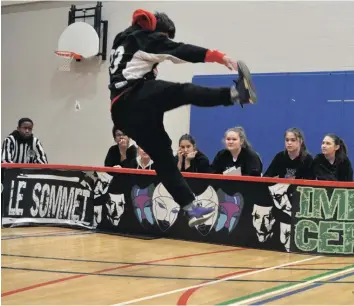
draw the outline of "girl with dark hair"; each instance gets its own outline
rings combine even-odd
[[[337,181],[353,181],[353,169],[350,161],[347,155],[347,148],[343,140],[334,134],[327,134],[324,138],[322,142],[322,153],[315,156],[313,163],[313,171],[315,176],[318,180]]]
[[[177,162],[177,166],[180,171],[184,172],[210,173],[211,170],[208,157],[197,149],[195,140],[192,136],[188,134],[183,134],[179,140],[179,149],[175,157]]]
[[[116,143],[116,145],[111,146],[106,156],[104,164],[107,167],[124,167],[122,168],[128,167],[131,163],[137,156],[137,148],[133,140],[131,139],[120,130],[113,126],[112,132],[114,140]]]
[[[226,148],[222,150],[217,153],[212,164],[212,168],[214,173],[223,174],[227,173],[229,169],[236,168],[234,169],[240,168],[242,175],[247,176],[261,176],[263,166],[260,158],[257,152],[252,149],[251,145],[248,141],[244,129],[241,127],[235,127],[227,130],[224,137]]]
[[[304,136],[301,130],[297,128],[293,127],[286,130],[284,137],[285,137],[285,150],[280,152],[276,154],[264,175],[264,177],[277,177],[281,178],[304,179],[312,179],[314,178],[311,167],[313,159],[311,155],[307,151]]]

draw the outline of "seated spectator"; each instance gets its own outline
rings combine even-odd
[[[334,134],[327,134],[324,138],[322,142],[322,153],[315,156],[313,163],[313,171],[315,176],[317,180],[338,181],[353,181],[353,171],[351,163],[347,155],[347,148],[343,140]]]
[[[178,168],[182,172],[210,173],[211,171],[210,165],[208,157],[197,149],[195,140],[192,136],[188,134],[183,134],[179,140],[179,148],[176,156],[175,156]]]
[[[17,130],[13,131],[4,141],[2,145],[2,154],[1,163],[24,163],[43,164],[47,164],[48,162],[46,154],[39,139],[33,136],[33,127],[34,125],[32,120],[28,118],[23,118],[19,120]]]
[[[154,170],[155,170],[153,161],[147,153],[140,147],[138,147],[138,154],[136,158],[132,160],[129,164],[129,168],[137,169]]]
[[[226,148],[222,150],[217,153],[212,164],[212,168],[214,173],[223,174],[227,174],[231,169],[240,170],[242,176],[261,176],[263,165],[261,160],[257,152],[253,150],[250,144],[247,139],[244,129],[241,127],[235,127],[227,130],[224,137]]]
[[[136,158],[137,154],[137,148],[134,141],[131,139],[121,131],[114,127],[112,131],[114,140],[117,144],[110,147],[105,159],[104,165],[107,167],[128,167],[131,162]]]
[[[264,177],[277,177],[281,178],[304,179],[313,179],[313,175],[311,166],[313,159],[311,155],[307,151],[306,147],[303,132],[296,128],[289,128],[285,133],[285,150],[277,153],[264,175]]]

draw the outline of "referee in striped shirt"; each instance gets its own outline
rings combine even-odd
[[[19,120],[17,129],[8,136],[4,141],[2,145],[2,152],[1,163],[25,163],[46,164],[48,163],[46,155],[40,142],[38,138],[34,137],[32,133],[33,127],[33,121],[28,118],[23,118]]]

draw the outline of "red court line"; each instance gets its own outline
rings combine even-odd
[[[254,182],[273,183],[282,183],[298,185],[318,186],[325,187],[345,187],[354,188],[354,182],[321,181],[317,180],[289,179],[245,176],[232,176],[217,174],[204,173],[202,174],[190,172],[182,172],[183,176],[193,178],[225,180],[246,181]],[[156,175],[155,170],[148,170],[124,168],[110,167],[88,166],[53,164],[32,164],[10,163],[2,163],[0,167],[5,168],[42,169],[65,170],[91,171],[106,172],[110,172],[145,175]]]
[[[202,282],[199,287],[193,288],[186,291],[182,293],[177,302],[177,305],[187,305],[188,301],[193,294],[200,288],[203,286],[201,285],[207,282],[206,280],[206,282]],[[267,268],[268,267],[264,267],[260,268],[257,268],[239,271],[227,274],[224,274],[216,277],[216,279],[221,279],[226,278],[230,276],[236,275],[253,271]],[[304,266],[327,265],[334,265],[332,264],[338,265],[340,264],[345,265],[354,264],[352,263],[346,263],[340,262],[342,263],[311,263],[301,264],[303,263],[290,265],[287,267]]]
[[[207,281],[200,283],[200,287],[196,287],[188,290],[183,293],[179,298],[177,302],[177,305],[187,305],[187,303],[189,299],[198,289],[202,287],[203,284],[209,282]],[[243,270],[239,271],[221,275],[216,277],[216,279],[221,279],[236,275],[237,275],[250,272],[252,271],[262,269],[260,268],[253,268],[255,269],[251,269]]]
[[[136,266],[141,263],[146,264],[152,263],[161,262],[172,260],[185,258],[196,257],[206,255],[216,254],[221,253],[241,251],[248,250],[244,248],[236,248],[234,249],[229,249],[225,250],[208,252],[193,254],[184,255],[166,258],[153,260],[144,262],[140,262],[136,264],[129,264],[121,266],[109,268],[93,272],[93,273],[97,274],[98,273],[102,273],[114,270],[118,270],[130,267]],[[6,292],[1,294],[1,297],[3,297],[11,295],[30,290],[37,288],[46,286],[57,283],[64,282],[70,280],[86,277],[91,275],[76,275],[54,280],[36,284]]]

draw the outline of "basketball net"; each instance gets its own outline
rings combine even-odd
[[[61,63],[59,67],[59,71],[70,71],[71,65],[72,60],[75,58],[76,60],[81,59],[81,55],[75,53],[70,51],[55,51],[55,53],[58,57],[59,58]]]

